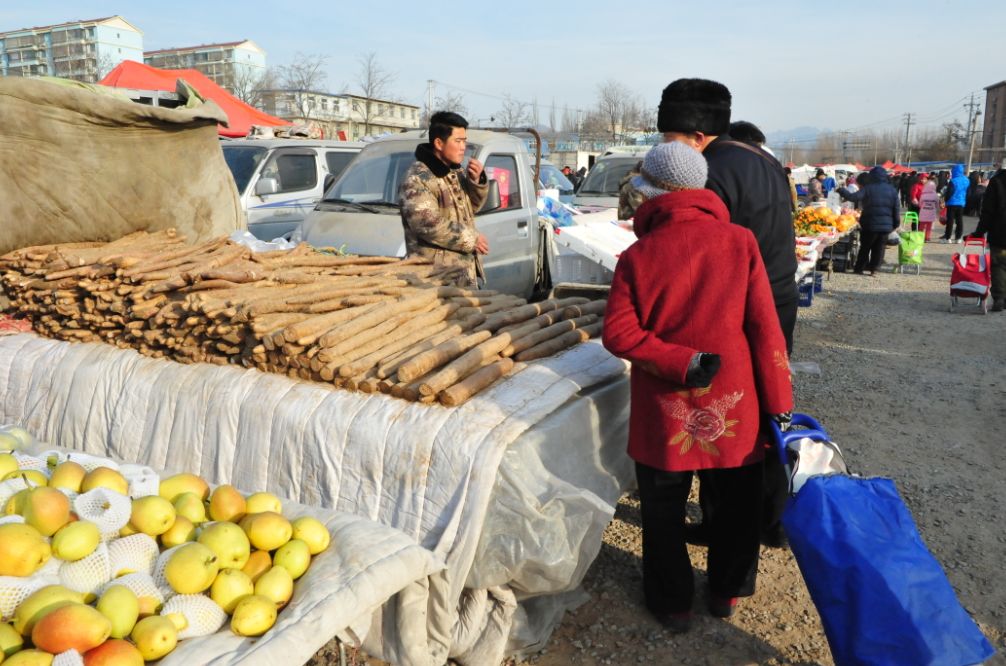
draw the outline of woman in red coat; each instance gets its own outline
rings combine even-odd
[[[685,509],[694,471],[714,497],[708,564],[709,610],[718,617],[731,616],[737,597],[753,595],[759,552],[762,463],[767,439],[762,428],[766,415],[781,415],[792,410],[792,390],[785,343],[758,245],[750,230],[730,223],[726,208],[715,194],[704,188],[707,167],[702,155],[682,142],[657,145],[648,154],[634,184],[648,199],[636,212],[634,226],[638,241],[622,254],[616,269],[605,317],[603,344],[614,354],[631,362],[631,409],[628,450],[636,465],[642,512],[644,590],[648,609],[673,632],[688,630],[695,584],[684,537]]]

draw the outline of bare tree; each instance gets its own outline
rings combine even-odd
[[[364,135],[369,135],[371,122],[377,115],[379,102],[375,104],[375,100],[384,100],[390,95],[389,87],[395,78],[394,74],[385,70],[380,64],[374,51],[361,56],[358,60],[359,68],[356,82],[364,98],[362,108],[362,112],[364,124]]]
[[[106,77],[117,65],[117,64],[108,53],[103,53],[96,59],[96,73],[97,77],[95,82],[100,81]]]
[[[325,68],[329,56],[317,54],[305,54],[298,52],[290,64],[279,67],[277,72],[281,87],[290,93],[301,117],[308,119],[312,118],[314,110],[310,93],[319,92],[327,80]]]
[[[249,68],[241,68],[234,77],[230,91],[235,97],[248,104],[264,111],[266,92],[274,90],[278,87],[278,75],[275,68],[269,68],[263,71],[256,71]]]
[[[564,105],[563,110],[561,126],[561,130],[566,133],[573,133],[578,131],[576,116],[575,112],[571,111],[568,105]]]
[[[610,136],[611,141],[616,141],[619,133],[623,132],[625,128],[626,113],[627,105],[632,101],[632,93],[625,85],[613,79],[609,79],[598,85],[597,111],[606,123]]]
[[[447,91],[443,96],[438,96],[433,100],[433,109],[424,108],[420,121],[420,126],[428,126],[430,117],[434,113],[441,111],[451,111],[467,118],[469,111],[464,98],[460,93]]]
[[[504,93],[503,103],[500,109],[496,114],[496,119],[502,127],[512,128],[527,125],[530,120],[529,105],[525,102],[514,99],[510,94]]]

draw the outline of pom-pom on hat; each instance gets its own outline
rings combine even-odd
[[[678,79],[670,84],[664,89],[658,109],[657,127],[660,132],[701,132],[708,135],[715,136],[726,134],[729,130],[730,120],[731,95],[726,86],[714,81],[703,79]]]
[[[674,191],[704,188],[708,174],[707,162],[701,153],[684,143],[678,142],[666,142],[653,147],[645,156],[640,175],[634,177],[631,182],[633,187],[648,199]]]

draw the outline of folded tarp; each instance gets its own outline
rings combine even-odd
[[[139,230],[153,231],[175,227],[192,242],[229,234],[243,225],[243,216],[234,182],[220,149],[216,126],[227,117],[213,101],[175,109],[147,106],[117,96],[97,93],[85,87],[44,80],[0,76],[0,254],[23,247],[54,243],[113,240]]]
[[[310,505],[320,505],[355,514],[398,529],[447,563],[443,575],[431,576],[427,593],[384,605],[375,613],[363,645],[370,654],[401,664],[444,664],[450,656],[462,664],[490,664],[545,640],[564,610],[582,599],[577,588],[600,547],[602,531],[611,519],[619,495],[632,481],[632,468],[624,450],[629,397],[625,366],[594,341],[528,365],[458,408],[420,405],[377,395],[356,394],[235,367],[175,364],[106,345],[57,342],[26,334],[0,339],[0,421],[17,422],[64,447],[136,461],[161,469],[188,469],[214,482],[268,490]]]

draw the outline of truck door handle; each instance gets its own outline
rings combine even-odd
[[[526,220],[521,220],[517,222],[517,226],[518,230],[526,229],[528,226],[528,221]]]

